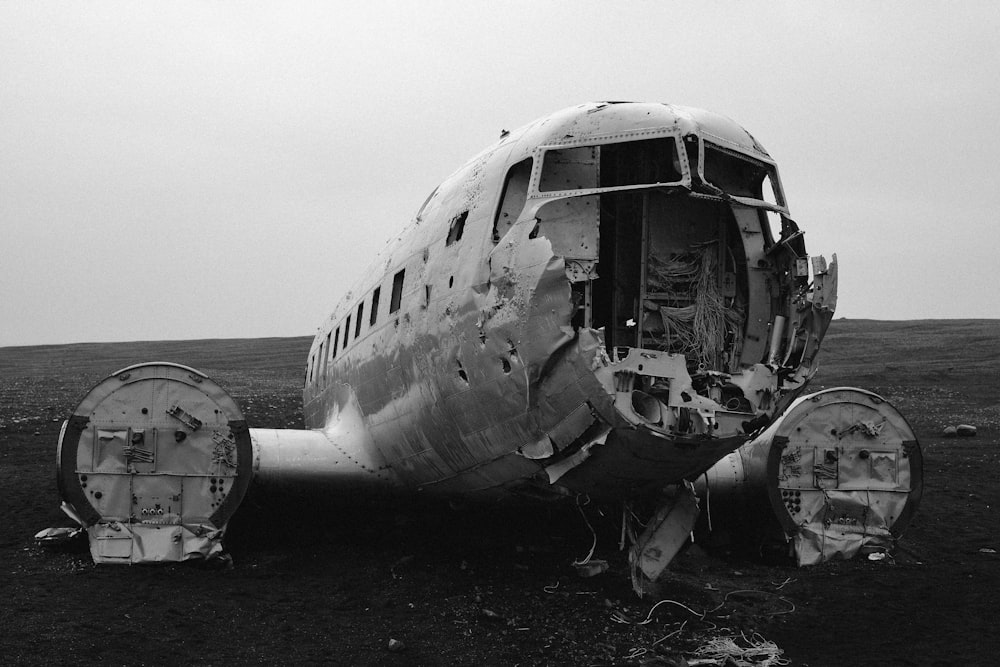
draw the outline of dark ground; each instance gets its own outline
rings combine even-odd
[[[252,495],[233,519],[227,544],[235,560],[232,570],[183,565],[156,567],[95,567],[85,551],[52,551],[33,545],[32,534],[44,527],[71,524],[58,509],[54,464],[59,425],[90,387],[112,371],[139,361],[169,360],[194,366],[213,377],[236,398],[252,427],[301,427],[300,386],[309,339],[225,340],[0,348],[0,664],[196,664],[305,663],[415,665],[550,664],[580,665],[675,664],[714,636],[758,633],[781,648],[795,665],[1000,665],[1000,554],[980,551],[1000,548],[1000,448],[1000,320],[885,322],[836,320],[825,342],[815,388],[855,384],[890,399],[915,427],[925,455],[925,496],[893,560],[836,562],[809,569],[766,564],[758,558],[690,550],[674,562],[664,597],[705,615],[703,619],[675,604],[636,599],[630,589],[624,555],[617,550],[617,516],[587,508],[601,535],[596,556],[610,560],[611,571],[590,579],[579,578],[568,564],[589,551],[591,536],[575,507],[534,506],[520,509],[315,504]],[[945,424],[978,425],[978,437],[948,441],[938,435]],[[401,652],[388,651],[390,637],[405,643]]]

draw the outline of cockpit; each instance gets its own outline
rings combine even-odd
[[[602,330],[607,351],[613,359],[625,356],[627,347],[684,354],[691,372],[707,369],[731,373],[764,360],[768,352],[768,331],[777,313],[786,316],[794,290],[806,288],[809,272],[784,255],[805,256],[801,242],[781,245],[798,231],[789,218],[775,163],[761,151],[750,151],[724,139],[682,132],[676,125],[577,139],[571,137],[537,148],[532,156],[509,168],[494,223],[494,240],[499,241],[514,222],[535,219],[534,236],[544,236],[564,260],[575,307],[573,326]]]

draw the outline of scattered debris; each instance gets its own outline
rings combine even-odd
[[[642,534],[636,539],[632,540],[633,544],[629,552],[629,560],[633,589],[640,597],[655,590],[655,583],[669,563],[689,539],[691,535],[700,512],[699,501],[693,486],[690,482],[685,482],[685,486],[678,488],[675,496],[662,498],[659,507],[653,517],[648,521]]]
[[[943,437],[950,438],[957,437],[958,434],[956,426],[948,426],[943,429],[942,433]]]
[[[705,620],[709,616],[715,614],[728,605],[731,597],[737,600],[751,596],[765,596],[764,599],[774,600],[788,606],[787,608],[769,612],[768,616],[772,617],[796,612],[796,606],[792,601],[772,591],[748,589],[740,589],[727,592],[721,602],[714,607],[702,612],[697,611],[679,602],[668,599],[662,599],[651,607],[645,619],[641,621],[634,621],[629,618],[620,610],[614,610],[611,614],[611,620],[617,623],[628,625],[645,625],[653,622],[653,614],[660,605],[669,603],[683,609],[694,616],[699,620]],[[728,615],[720,615],[719,618],[728,618]]]
[[[400,652],[406,649],[406,645],[401,641],[397,640],[393,638],[389,638],[387,647],[390,652]]]
[[[994,549],[990,548],[981,548],[980,550],[979,548],[979,553],[988,554],[995,554],[998,552]]]
[[[786,658],[781,657],[784,652],[773,642],[767,640],[757,633],[753,633],[749,638],[741,634],[739,638],[745,646],[739,644],[736,637],[715,637],[708,640],[692,653],[701,659],[688,660],[688,665],[736,665],[740,667],[769,667],[773,665],[787,665],[792,662]]]
[[[497,621],[505,621],[504,617],[497,613],[491,610],[486,608],[482,608],[479,613],[486,618]]]
[[[609,565],[606,560],[596,559],[592,559],[585,563],[575,563],[574,566],[579,576],[585,578],[592,577],[607,571],[609,569]]]
[[[709,612],[698,612],[679,602],[667,599],[663,599],[652,606],[648,613],[646,618],[642,621],[636,622],[630,621],[621,611],[614,611],[611,615],[611,619],[615,622],[622,624],[637,625],[645,625],[649,623],[653,620],[653,612],[661,605],[665,603],[669,603],[682,608],[702,620]],[[716,610],[722,606],[721,604]]]
[[[83,528],[63,527],[53,527],[44,529],[35,534],[34,538],[37,545],[52,547],[64,546],[80,536],[83,532]]]
[[[776,587],[777,591],[783,588],[790,583],[797,581],[798,580],[790,577],[787,577],[784,581],[779,584],[774,582],[770,582]],[[710,584],[706,584],[706,588],[711,589]]]

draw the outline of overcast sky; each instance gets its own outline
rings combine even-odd
[[[312,335],[342,293],[441,180],[508,130],[553,111],[590,100],[660,101],[705,108],[727,115],[748,129],[777,161],[793,217],[803,227],[811,254],[839,255],[841,280],[838,317],[887,319],[999,317],[997,188],[1000,184],[1000,14],[994,3],[890,3],[450,2],[366,2],[357,3],[82,3],[2,2],[0,13],[0,345],[139,340]]]

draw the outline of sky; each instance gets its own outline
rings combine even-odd
[[[999,240],[996,190],[1000,184],[1000,14],[993,3],[812,2],[383,2],[358,3],[222,2],[0,2],[0,346],[82,342],[312,335],[387,239],[407,224],[430,191],[464,162],[510,130],[554,111],[591,100],[657,101],[710,109],[743,124],[776,160],[792,216],[804,230],[810,254],[839,255],[840,283],[837,317],[887,319],[1000,318],[996,273]]]

